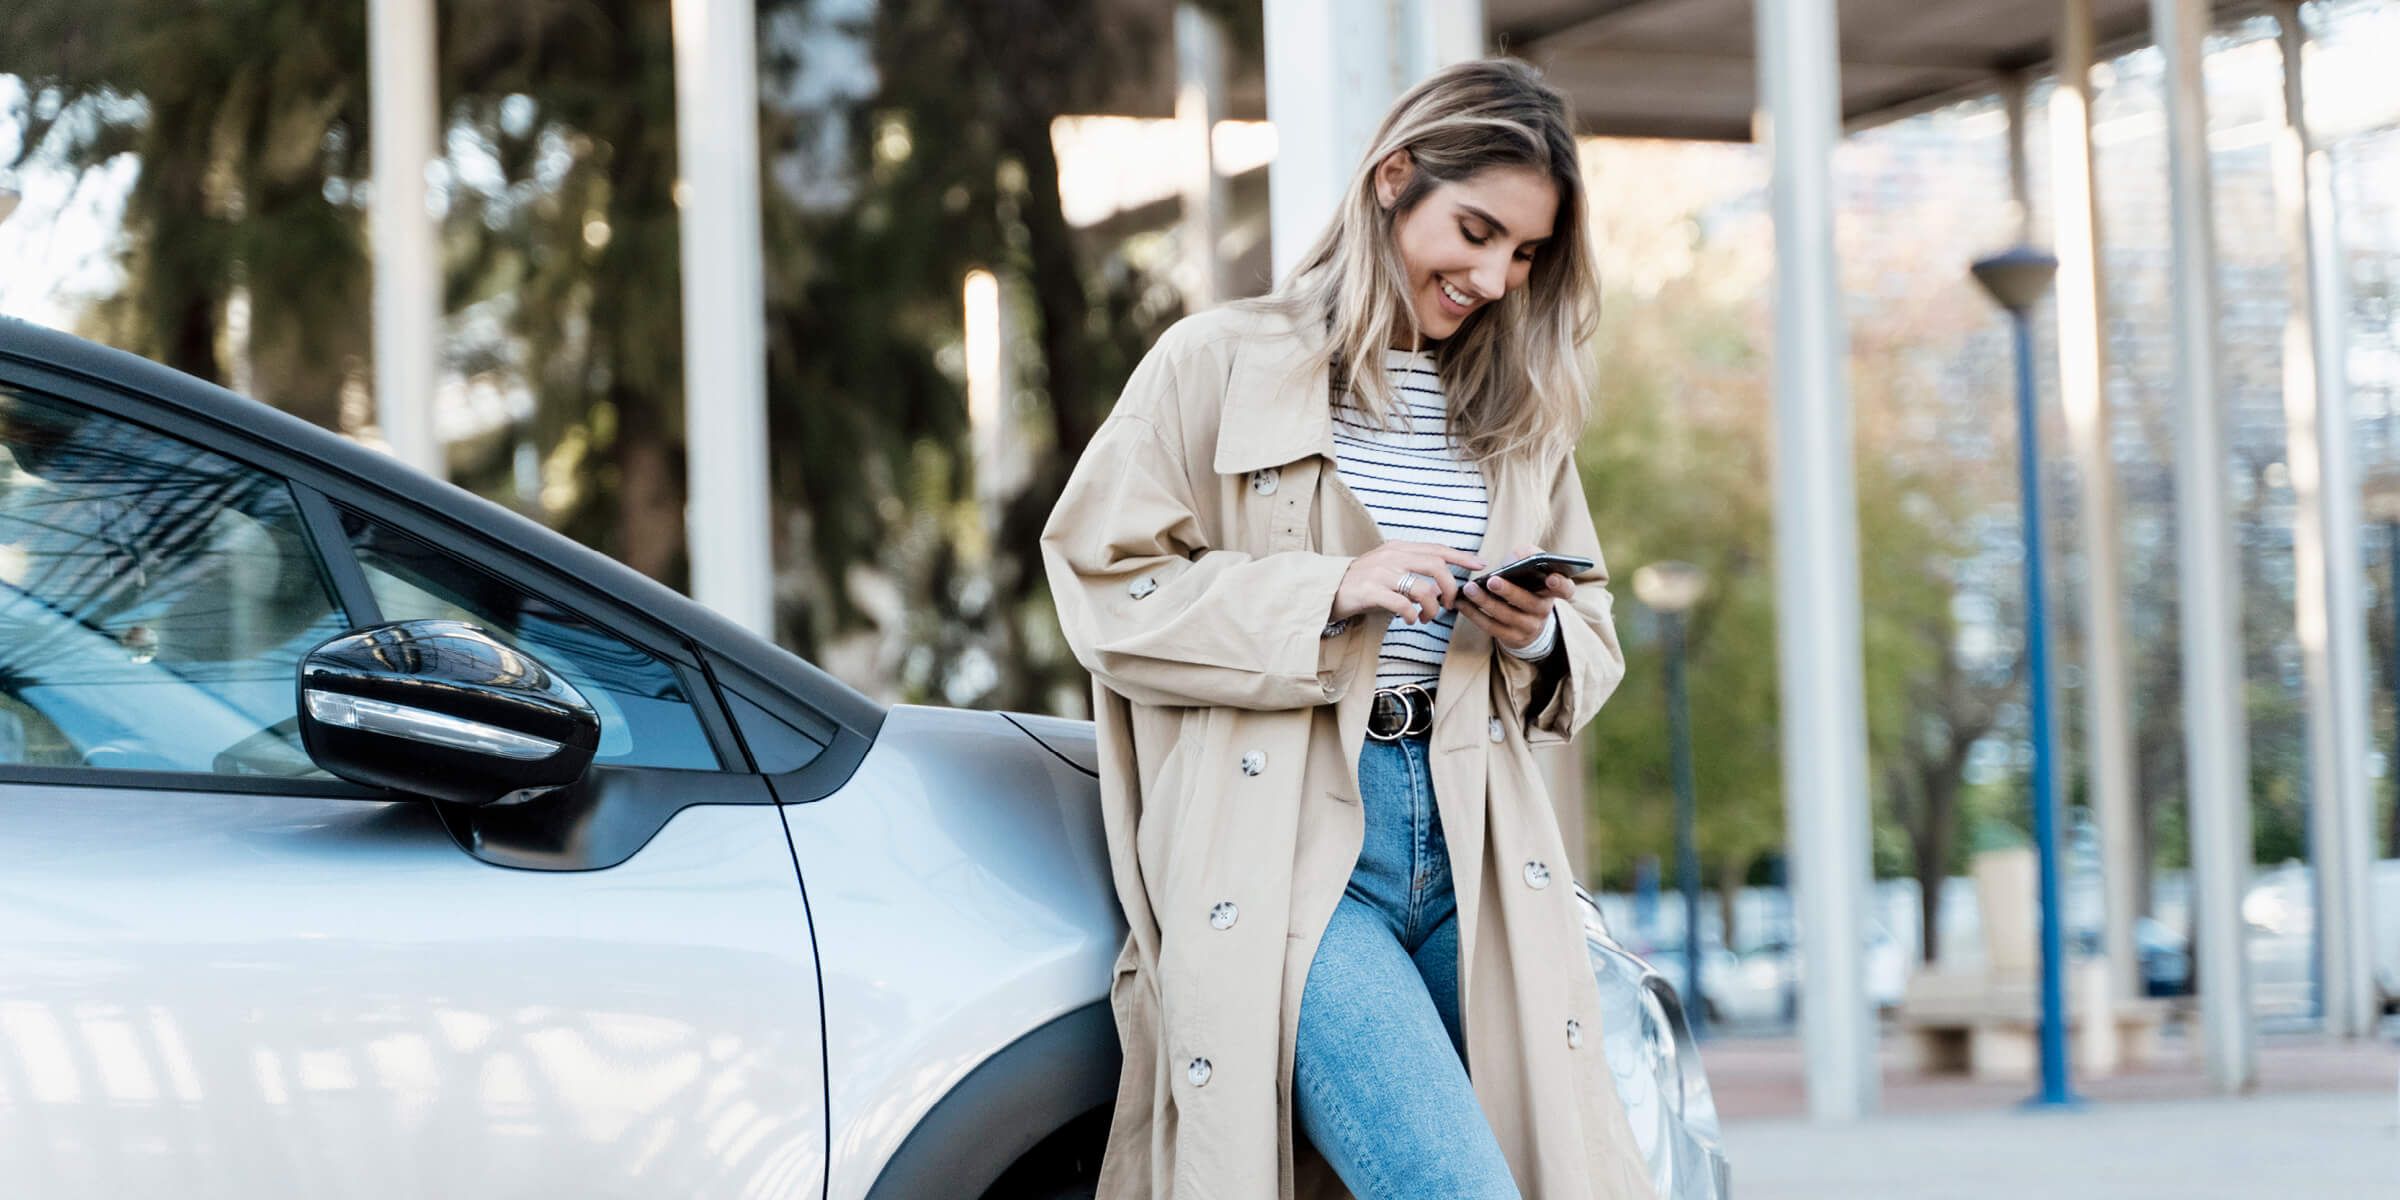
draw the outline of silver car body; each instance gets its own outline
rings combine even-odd
[[[321,777],[268,779],[0,762],[0,1177],[9,1196],[825,1196],[831,1199],[980,1195],[1003,1171],[1060,1156],[1082,1180],[1116,1086],[1118,1060],[1106,990],[1125,927],[1112,892],[1087,723],[1005,714],[869,704],[770,645],[548,531],[290,419],[129,357],[0,320],[0,387],[34,388],[209,447],[287,480],[304,505],[351,504],[466,544],[443,547],[598,620],[615,615],[624,641],[672,655],[715,732],[725,769],[618,771],[606,786],[640,792],[655,820],[604,861],[499,848],[433,801]],[[1596,927],[1592,957],[1618,1022],[1603,1039],[1653,1170],[1676,1200],[1723,1195],[1712,1105],[1670,990]],[[773,767],[753,734],[760,706],[806,705],[818,688],[832,750],[800,767]],[[241,734],[257,716],[195,697],[163,737],[200,736],[188,758]],[[138,686],[179,687],[167,672],[127,673]],[[308,532],[322,556],[340,543],[318,522]]]

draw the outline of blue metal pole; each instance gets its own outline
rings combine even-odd
[[[1685,991],[1682,998],[1690,1031],[1696,1039],[1704,1033],[1706,1004],[1702,984],[1699,867],[1696,839],[1696,800],[1684,673],[1686,651],[1684,614],[1677,612],[1664,614],[1668,640],[1667,671],[1672,766],[1677,797],[1677,849],[1679,884],[1684,910]]]
[[[2030,310],[2011,309],[2016,353],[2018,422],[2030,702],[2034,753],[2033,810],[2038,866],[2041,951],[2041,1093],[2029,1103],[2044,1107],[2077,1104],[2068,1087],[2064,986],[2064,952],[2059,873],[2059,801],[2054,764],[2054,717],[2050,707],[2048,631],[2045,606],[2038,430]]]

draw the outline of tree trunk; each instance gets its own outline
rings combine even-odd
[[[1038,559],[1038,536],[1080,453],[1095,432],[1111,399],[1092,394],[1084,325],[1092,303],[1059,200],[1057,164],[1046,114],[1003,123],[1003,136],[1008,152],[1022,164],[1028,184],[1020,212],[1028,233],[1026,281],[1033,296],[1046,381],[1051,446],[1029,468],[1018,493],[1003,504],[992,564],[996,611],[1004,621],[1025,610],[1024,600],[1045,580]],[[1008,673],[993,700],[998,707],[1045,710],[1052,680],[1030,669]]]
[[[1729,951],[1741,944],[1737,928],[1737,912],[1738,898],[1755,857],[1747,854],[1730,855],[1720,863],[1719,896],[1721,931],[1721,944]]]
[[[678,586],[684,539],[684,500],[670,452],[673,443],[657,428],[659,414],[655,403],[643,403],[631,397],[620,397],[618,407],[621,423],[615,449],[620,474],[618,496],[618,556],[639,571],[670,586]]]
[[[2389,858],[2400,859],[2400,795],[2396,795],[2389,809],[2388,820],[2387,842],[2385,857]]]

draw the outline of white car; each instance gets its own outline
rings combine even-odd
[[[651,580],[516,515],[302,422],[136,358],[0,319],[0,1195],[32,1197],[822,1196],[827,1200],[1091,1196],[1122,1061],[1107,993],[1124,926],[1110,878],[1088,722],[880,704]],[[1584,949],[1609,1007],[1604,1049],[1661,1197],[1716,1200],[1726,1185],[1706,1080],[1668,983],[1612,943],[1593,914]]]

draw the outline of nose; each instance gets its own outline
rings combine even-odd
[[[1470,281],[1478,294],[1488,300],[1497,300],[1503,297],[1507,289],[1509,273],[1509,257],[1505,254],[1483,256],[1476,264],[1470,275]]]

